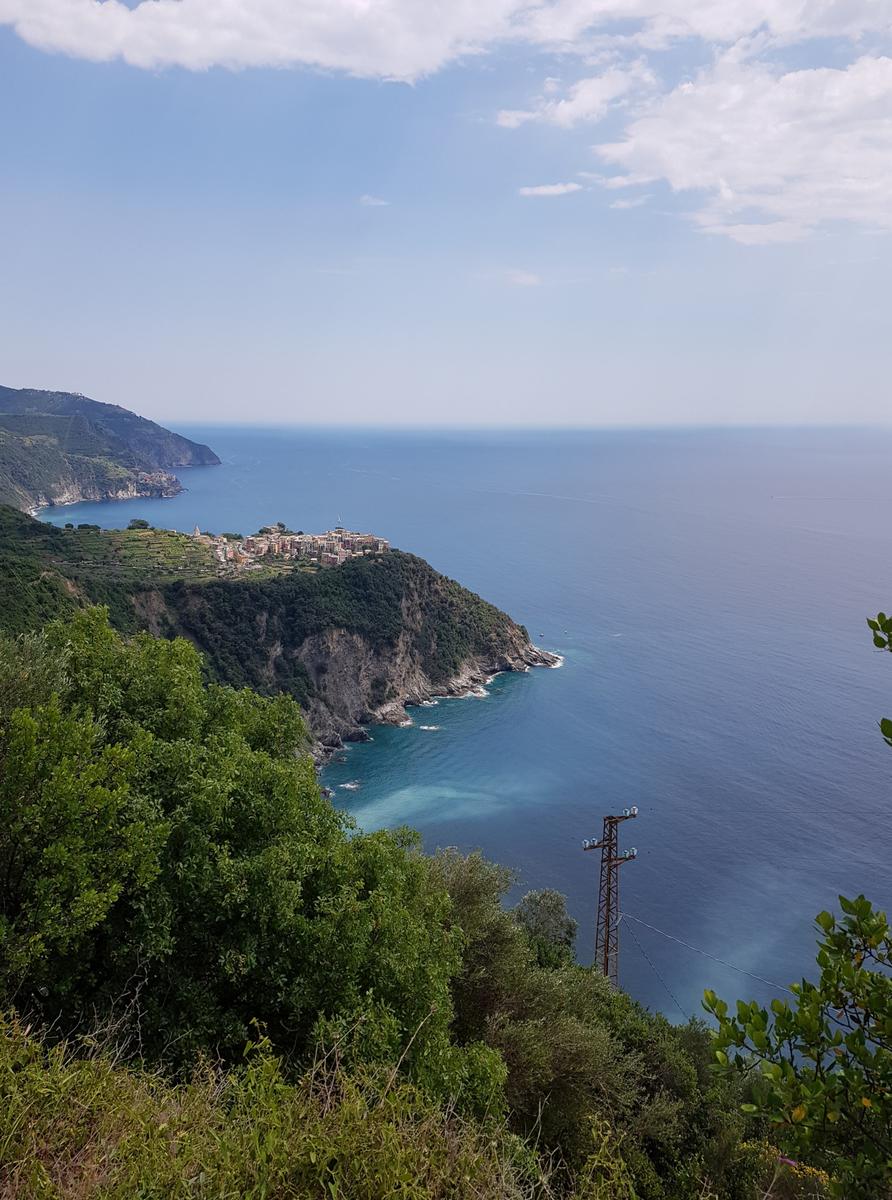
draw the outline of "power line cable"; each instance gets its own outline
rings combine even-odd
[[[665,979],[645,950],[632,926],[629,926],[629,932],[642,955],[653,971],[674,1003],[681,1013],[685,1020],[689,1020],[690,1016],[684,1009]]]
[[[749,971],[691,944],[624,911],[622,916],[657,933],[666,938],[714,961],[721,965],[760,982],[772,988],[786,992],[791,995],[796,995],[790,988]]]

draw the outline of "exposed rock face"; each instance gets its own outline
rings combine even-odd
[[[525,629],[499,610],[440,574],[416,556],[392,550],[369,559],[356,559],[332,570],[247,582],[230,581],[139,590],[132,597],[138,623],[158,636],[185,635],[204,653],[210,671],[223,682],[267,692],[289,691],[300,701],[322,754],[348,740],[364,739],[366,724],[405,721],[405,707],[436,696],[465,694],[499,672],[558,665],[559,658],[533,646]]]
[[[162,471],[149,472],[134,472],[132,477],[124,481],[106,485],[96,482],[78,482],[72,477],[59,480],[56,486],[29,496],[31,516],[46,507],[79,503],[85,501],[102,501],[141,498],[165,498],[175,496],[184,490],[181,483],[173,474]]]
[[[307,720],[323,751],[336,748],[344,741],[366,739],[365,725],[378,723],[399,724],[406,720],[405,708],[436,697],[464,695],[486,684],[495,673],[524,671],[535,666],[556,666],[560,659],[531,645],[519,626],[514,625],[514,634],[497,654],[470,657],[455,676],[435,683],[425,672],[408,633],[401,634],[394,645],[377,651],[357,634],[333,628],[304,640],[295,653],[312,680],[314,694],[305,704]],[[380,701],[381,680],[386,680],[386,700]]]

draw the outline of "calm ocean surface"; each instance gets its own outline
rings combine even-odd
[[[83,519],[120,527],[137,515],[169,528],[250,531],[275,519],[312,531],[343,524],[381,534],[491,600],[528,626],[534,641],[567,657],[564,668],[496,679],[486,696],[412,710],[413,727],[374,729],[374,742],[350,748],[324,778],[366,829],[408,823],[421,831],[426,847],[477,848],[518,870],[521,890],[549,886],[565,892],[579,924],[579,956],[590,959],[598,856],[581,852],[580,840],[600,832],[602,814],[637,803],[640,818],[621,827],[623,845],[639,847],[638,860],[622,868],[622,906],[629,913],[712,955],[786,984],[813,965],[812,917],[841,893],[863,892],[888,907],[892,755],[875,728],[878,717],[892,714],[892,658],[872,651],[863,618],[892,602],[892,434],[842,431],[531,433],[377,433],[182,427],[182,431],[214,446],[225,465],[180,473],[188,492],[171,500],[78,505],[44,514],[56,523]],[[697,1011],[704,986],[725,996],[769,999],[773,990],[640,925],[623,922],[621,982],[636,998],[676,1019]]]

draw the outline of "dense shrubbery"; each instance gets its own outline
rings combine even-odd
[[[591,1114],[600,1113],[624,1133],[624,1151],[640,1200],[689,1195],[686,1179],[711,1179],[724,1195],[748,1195],[735,1190],[736,1144],[744,1129],[732,1087],[715,1083],[709,1068],[712,1055],[708,1033],[696,1024],[679,1030],[613,989],[599,972],[579,969],[572,961],[566,913],[554,892],[532,893],[513,911],[505,911],[500,902],[511,881],[510,873],[478,857],[446,853],[433,860],[433,870],[452,897],[452,918],[462,928],[462,966],[454,982],[455,1034],[462,1043],[480,1040],[499,1051],[507,1065],[506,1098],[516,1128],[558,1152],[570,1168],[581,1167],[590,1152]]]
[[[100,534],[97,527],[60,530],[0,503],[0,633],[12,634],[40,629],[50,620],[66,616],[89,602],[106,604],[114,624],[120,629],[133,630],[137,627],[129,591],[135,577],[145,579],[148,563],[127,582],[109,570],[109,557],[113,549],[110,539],[137,538],[136,534]]]
[[[892,1195],[892,931],[886,917],[861,896],[852,901],[840,896],[843,913],[838,921],[827,911],[818,915],[820,977],[817,983],[804,980],[794,986],[794,1001],[772,1000],[770,1013],[756,1002],[738,1003],[734,1014],[710,991],[705,1002],[718,1021],[717,1057],[730,1073],[749,1080],[751,1092],[748,1110],[764,1115],[790,1153],[830,1170],[836,1183],[832,1193],[847,1200],[879,1200]]]
[[[576,1196],[590,1200],[751,1200],[778,1164],[769,1149],[744,1146],[737,1081],[721,1082],[709,1069],[709,1037],[697,1024],[677,1030],[572,961],[573,925],[555,892],[532,893],[513,911],[502,906],[511,875],[476,856],[423,856],[408,832],[361,834],[321,796],[305,749],[306,733],[295,702],[203,683],[198,653],[185,641],[122,640],[99,610],[87,610],[42,632],[0,644],[0,1003],[44,1031],[37,1041],[11,1019],[0,1031],[0,1196],[247,1196],[440,1197]],[[102,1030],[104,1053],[88,1055],[90,1031]],[[261,1042],[245,1063],[245,1043]]]
[[[6,714],[0,751],[0,860],[8,865],[0,885],[0,974],[7,998],[68,1026],[129,1003],[145,1052],[181,1063],[199,1048],[228,1056],[239,1053],[253,1018],[263,1018],[277,1047],[303,1054],[321,1016],[361,1016],[369,1005],[388,1011],[387,1035],[398,1045],[422,1026],[407,1060],[420,1075],[461,1071],[448,1047],[449,977],[457,960],[456,938],[443,924],[446,899],[429,886],[427,866],[406,834],[351,835],[348,822],[319,793],[311,760],[296,756],[307,737],[295,702],[202,684],[198,654],[184,641],[164,642],[142,635],[125,645],[94,609],[4,652],[5,674],[14,676],[16,656],[26,655],[16,706]]]

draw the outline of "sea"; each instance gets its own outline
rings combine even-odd
[[[766,1002],[792,981],[815,974],[815,914],[858,892],[889,906],[891,754],[876,725],[892,709],[892,657],[873,648],[864,618],[892,603],[892,433],[883,430],[803,429],[463,432],[182,426],[179,431],[212,445],[223,466],[180,471],[186,491],[174,499],[85,504],[47,510],[43,518],[120,527],[139,516],[161,527],[249,533],[270,521],[317,532],[339,524],[382,535],[498,605],[526,625],[534,642],[563,656],[563,667],[496,677],[482,695],[409,710],[411,726],[372,728],[372,741],[347,748],[324,770],[323,781],[364,830],[410,825],[428,848],[476,849],[517,872],[511,901],[533,888],[564,892],[578,925],[578,958],[592,961],[599,855],[582,851],[582,839],[600,836],[603,816],[636,806],[639,815],[620,826],[620,846],[638,853],[621,867],[620,984],[643,1003],[677,1022],[701,1013],[702,990]]]

